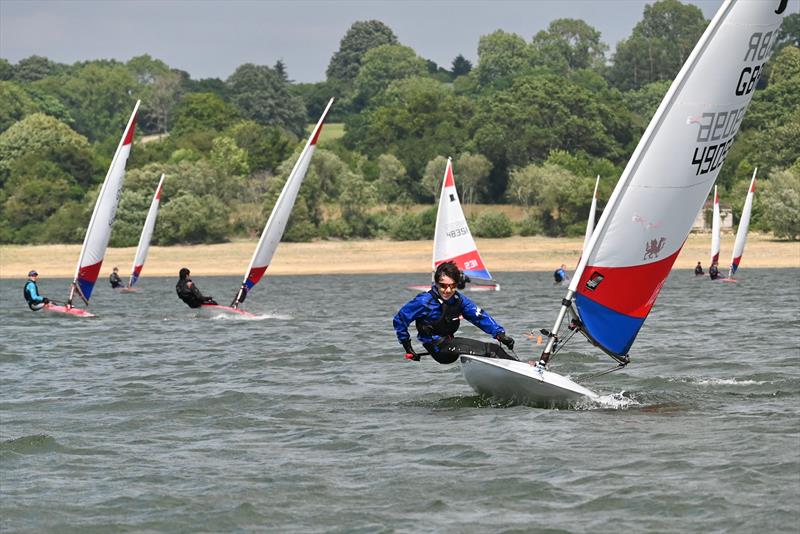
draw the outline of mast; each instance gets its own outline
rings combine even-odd
[[[87,305],[100,270],[107,247],[112,224],[114,220],[124,176],[126,163],[130,152],[135,131],[136,115],[141,101],[137,100],[133,110],[114,155],[97,198],[93,212],[87,229],[71,286],[67,306],[71,307],[76,292]]]
[[[278,198],[262,233],[241,285],[231,304],[231,308],[238,308],[239,304],[246,298],[248,292],[259,282],[266,270],[276,250],[285,229],[299,190],[309,165],[325,120],[334,100],[331,98],[306,143],[291,172]]]
[[[589,243],[591,236],[593,232],[594,228],[596,213],[597,198],[597,194],[599,183],[600,175],[598,174],[596,178],[596,183],[594,189],[587,225],[583,247],[583,251],[585,252]]]
[[[436,267],[437,252],[439,248],[438,244],[440,240],[439,233],[439,228],[440,224],[444,224],[443,220],[445,216],[445,190],[449,177],[452,183],[452,157],[447,158],[446,166],[441,185],[439,203],[437,207],[437,211],[436,224],[434,234],[434,240],[432,252],[431,283],[435,282],[434,278]]]

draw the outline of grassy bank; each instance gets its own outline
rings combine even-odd
[[[406,272],[426,272],[431,264],[432,241],[372,241],[321,241],[309,243],[281,243],[268,272],[272,275],[307,274]],[[551,271],[563,262],[571,269],[577,262],[582,246],[582,238],[513,237],[502,239],[477,239],[478,246],[484,260],[491,271]],[[255,239],[214,245],[152,247],[144,271],[145,276],[173,276],[182,266],[189,266],[196,275],[243,275],[256,245]],[[45,277],[72,277],[81,245],[44,245],[40,246],[0,246],[0,278],[23,278],[34,267]],[[773,240],[770,236],[751,234],[748,240],[741,268],[800,267],[800,243]],[[688,239],[675,265],[679,269],[691,269],[699,259],[708,268],[710,239],[708,234],[692,234]],[[124,277],[129,273],[136,248],[109,249],[100,276],[107,276],[113,266],[118,265]],[[733,244],[734,235],[722,236],[722,266],[726,267]]]

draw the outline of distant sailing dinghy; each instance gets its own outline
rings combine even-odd
[[[747,238],[755,188],[757,167],[752,174],[751,182],[742,212],[735,240],[731,263],[727,277],[720,280],[727,282],[737,282],[732,276],[737,272],[743,253]]]
[[[451,158],[448,158],[438,207],[434,239],[432,266],[432,275],[438,265],[448,261],[453,261],[464,274],[470,278],[471,283],[466,286],[465,290],[472,291],[497,291],[501,288],[498,283],[493,280],[480,255],[469,228],[460,203],[454,180]],[[410,289],[425,291],[432,287],[428,285],[410,286]]]
[[[128,293],[137,291],[134,286],[138,280],[147,257],[152,236],[154,231],[165,175],[162,173],[149,209],[140,238],[133,264],[131,275],[128,283],[126,287],[121,289],[121,293]]]
[[[254,317],[254,315],[238,308],[252,289],[261,279],[270,263],[284,232],[301,185],[307,171],[326,117],[334,100],[332,97],[328,103],[291,172],[280,194],[263,231],[250,263],[243,281],[230,306],[203,304],[200,311],[207,315],[218,315],[222,314],[245,317]]]
[[[107,247],[120,193],[123,183],[126,163],[130,153],[135,130],[136,115],[141,101],[137,101],[134,108],[100,190],[87,230],[69,294],[68,302],[63,305],[51,303],[45,306],[42,310],[79,317],[96,317],[86,309],[74,307],[73,301],[76,294],[87,306],[100,271]]]
[[[542,332],[549,338],[538,363],[532,366],[520,363],[502,364],[483,357],[461,356],[463,375],[475,391],[498,398],[547,406],[570,404],[563,399],[595,398],[578,384],[545,368],[575,332],[579,332],[618,363],[609,372],[623,368],[630,360],[628,352],[652,307],[691,228],[694,219],[714,183],[748,107],[760,71],[770,55],[787,0],[764,1],[728,0],[722,5],[690,55],[660,105],[621,176],[583,254],[551,330]],[[560,328],[568,315],[568,334],[562,340]]]

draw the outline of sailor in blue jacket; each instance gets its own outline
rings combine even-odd
[[[514,341],[492,317],[468,298],[457,291],[458,282],[461,278],[461,274],[454,262],[446,262],[439,265],[435,272],[433,286],[430,291],[419,294],[403,306],[395,316],[393,322],[397,337],[406,352],[405,357],[419,362],[420,357],[413,349],[408,328],[413,321],[418,331],[418,339],[434,359],[441,364],[449,364],[455,362],[460,354],[517,360],[514,356],[510,355],[498,344],[481,342],[476,340],[454,336],[460,324],[460,317],[463,317],[513,351]]]
[[[36,311],[42,309],[45,305],[49,303],[49,299],[40,295],[39,295],[37,283],[38,279],[38,274],[35,270],[31,270],[28,274],[28,279],[25,284],[23,293],[26,301],[31,310]]]

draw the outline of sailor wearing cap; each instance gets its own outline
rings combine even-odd
[[[31,310],[36,311],[41,309],[50,302],[47,298],[40,295],[38,289],[37,283],[38,279],[38,272],[32,269],[28,274],[28,279],[25,284],[24,289],[24,297]]]

